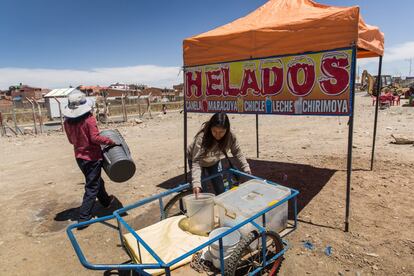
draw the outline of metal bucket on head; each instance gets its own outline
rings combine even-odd
[[[107,137],[114,141],[115,143],[121,146],[102,146],[104,160],[103,167],[106,173],[111,180],[115,182],[122,182],[126,181],[132,177],[135,173],[136,167],[132,159],[130,151],[125,141],[119,131],[115,129],[116,130],[104,130],[100,132],[100,135]]]

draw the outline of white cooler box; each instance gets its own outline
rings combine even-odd
[[[215,197],[214,202],[218,206],[220,225],[221,227],[225,226],[232,227],[257,214],[257,213],[278,202],[291,194],[290,189],[282,186],[277,186],[269,184],[261,180],[252,179],[244,183],[237,188],[226,192],[220,195]],[[279,232],[286,228],[288,215],[288,202],[286,202],[281,205],[271,210],[266,213],[266,229]],[[252,231],[258,229],[249,223],[239,229],[239,230],[244,237]],[[262,215],[255,220],[255,222],[263,227],[262,219]]]

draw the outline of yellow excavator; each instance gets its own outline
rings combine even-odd
[[[361,77],[361,86],[360,90],[363,91],[367,91],[368,94],[372,95],[373,93],[374,86],[375,80],[368,72],[367,70],[363,70]]]
[[[367,93],[371,95],[376,96],[376,91],[377,78],[372,76],[371,75],[367,70],[362,71],[361,82],[361,90],[363,91],[367,91]],[[392,81],[392,79],[390,75],[381,75],[381,92],[385,87],[389,87],[393,86]]]
[[[367,91],[368,94],[376,96],[376,89],[377,77],[373,77],[373,76],[369,74],[367,70],[364,70],[361,77],[361,91]],[[397,93],[398,95],[398,89],[401,87],[398,87],[394,84],[393,84],[391,75],[381,75],[381,87],[380,91],[383,91],[383,89],[387,89],[392,90],[393,94]]]

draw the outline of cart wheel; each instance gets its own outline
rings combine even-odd
[[[226,262],[225,271],[224,275],[229,276],[247,275],[263,264],[261,248],[262,248],[262,236],[255,231],[254,231],[242,239]],[[266,261],[269,260],[283,249],[283,244],[279,235],[272,231],[265,231],[266,245]],[[282,255],[272,263],[267,265],[262,272],[267,272],[269,276],[276,275],[279,270],[284,257]]]
[[[173,216],[182,215],[186,213],[186,211],[183,205],[181,206],[180,202],[182,198],[193,193],[192,190],[187,190],[179,193],[169,200],[167,204],[165,205],[164,210],[165,218],[171,217]]]

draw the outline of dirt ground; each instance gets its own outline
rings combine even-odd
[[[280,275],[414,275],[414,146],[392,144],[391,134],[402,135],[414,139],[414,108],[395,106],[379,111],[379,117],[374,170],[370,172],[370,163],[374,114],[370,98],[357,93],[354,137],[350,232],[344,233],[346,177],[346,164],[348,129],[346,117],[318,117],[260,116],[260,158],[256,158],[255,115],[230,115],[232,128],[239,138],[251,165],[253,174],[299,190],[299,225],[297,230],[286,237],[290,247],[280,270]],[[83,193],[83,178],[74,160],[73,151],[64,134],[56,132],[49,134],[11,138],[0,138],[0,209],[2,216],[0,227],[0,275],[118,275],[117,271],[89,271],[81,265],[65,232],[66,227],[75,221]],[[104,175],[107,189],[125,205],[160,192],[180,182],[183,171],[183,115],[178,112],[170,112],[165,115],[158,115],[139,124],[132,123],[118,127],[129,145],[138,169],[135,176],[125,183],[113,183]],[[82,231],[75,231],[88,260],[95,263],[122,263],[130,260],[121,248],[114,220],[107,224],[96,224]],[[129,214],[125,219],[137,228],[150,224],[158,220],[157,205],[149,205]],[[190,140],[201,125],[211,115],[189,114],[188,128]],[[106,212],[96,203],[95,214],[101,217]],[[330,245],[333,253],[329,256],[323,252]],[[304,247],[304,242],[313,243],[313,250]],[[195,271],[187,270],[186,275],[198,275]],[[282,173],[288,174],[287,180],[282,182]]]

